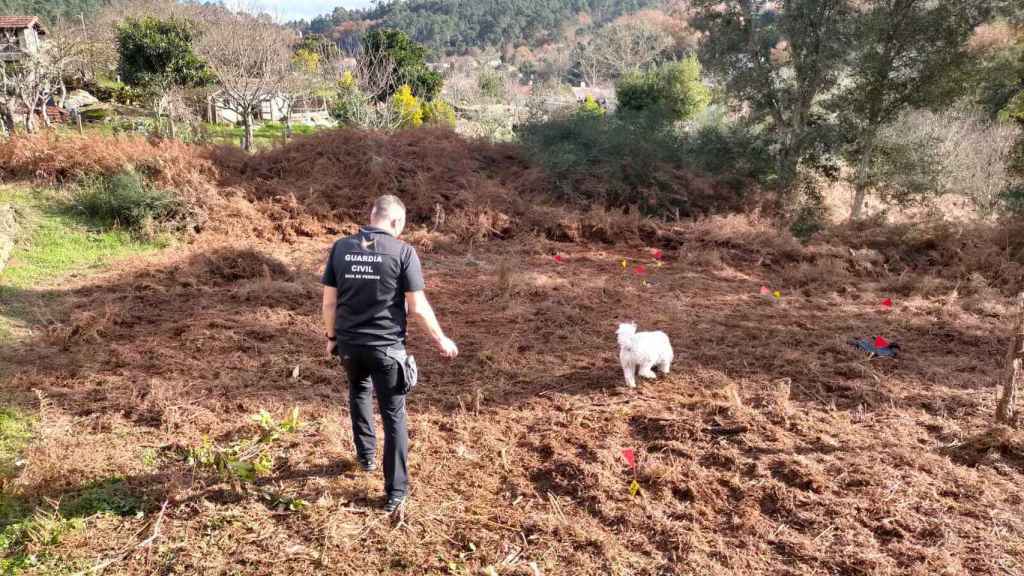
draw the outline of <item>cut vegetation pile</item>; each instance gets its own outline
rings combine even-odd
[[[513,146],[469,141],[446,129],[423,129],[390,135],[350,130],[329,131],[298,139],[291,145],[264,152],[237,162],[232,183],[249,190],[253,199],[268,206],[266,212],[275,222],[310,216],[320,223],[352,222],[362,220],[372,198],[385,194],[397,194],[407,205],[410,223],[448,232],[459,238],[505,236],[524,228],[511,217],[523,215],[539,196],[530,184],[541,179],[531,171]]]
[[[184,251],[123,263],[116,272],[34,288],[32,334],[0,351],[0,394],[36,417],[32,441],[5,493],[17,506],[0,507],[9,521],[28,522],[34,510],[82,522],[48,543],[23,535],[11,549],[55,570],[84,571],[106,562],[110,574],[451,574],[592,575],[1014,574],[1024,571],[1024,434],[991,425],[1007,327],[1001,277],[975,270],[993,287],[972,306],[958,277],[913,259],[902,243],[842,245],[839,235],[804,247],[766,221],[739,215],[671,226],[595,210],[589,214],[527,205],[538,175],[506,148],[460,144],[442,131],[388,139],[341,132],[312,137],[243,162],[219,154],[210,176],[244,193],[258,236],[212,234]],[[318,276],[335,233],[361,221],[371,197],[390,191],[410,204],[432,299],[463,355],[452,365],[438,361],[418,327],[409,345],[421,361],[422,383],[410,397],[412,500],[402,521],[381,515],[382,478],[359,472],[352,451],[344,379],[337,364],[322,357]],[[273,443],[271,472],[244,483],[200,466],[196,455],[243,443],[261,430],[251,417],[264,409],[280,420],[296,406],[305,425]],[[672,375],[625,390],[613,330],[622,319],[670,334],[678,356]],[[542,235],[509,224],[517,239],[442,243],[438,237],[477,238],[470,225],[434,222],[438,204],[444,214],[557,214]],[[897,360],[871,359],[848,342],[877,335],[902,344]],[[626,447],[639,455],[635,475],[620,455]],[[781,301],[759,295],[761,286],[781,291]],[[420,138],[436,143],[437,151],[416,150]],[[661,265],[650,255],[656,241],[664,253]],[[155,534],[153,547],[136,547]]]

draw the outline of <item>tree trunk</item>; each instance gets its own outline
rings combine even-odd
[[[776,165],[777,173],[778,191],[780,195],[780,199],[788,197],[792,187],[796,181],[799,162],[799,153],[793,149],[793,145],[789,142],[790,137],[786,136],[779,151]],[[779,208],[786,208],[784,205]]]
[[[25,125],[27,133],[31,134],[35,132],[35,119],[36,101],[24,101],[26,109],[26,114]]]
[[[157,104],[153,111],[154,114],[153,119],[153,131],[156,137],[162,137],[162,113],[163,103],[161,99]]]
[[[12,98],[6,98],[4,105],[0,109],[0,115],[5,131],[8,136],[13,136],[16,128],[14,112],[17,106],[17,101]]]
[[[5,100],[0,102],[0,135],[7,137],[13,136],[14,129],[12,109],[9,101]]]
[[[1024,378],[1024,291],[1018,295],[1015,323],[1007,358],[1007,364],[1005,371],[1002,394],[998,404],[996,418],[997,422],[1009,424],[1013,424],[1017,420],[1016,407],[1016,400],[1020,386]]]
[[[168,117],[170,133],[170,138],[174,141],[177,137],[176,125],[173,116]]]
[[[250,108],[246,108],[243,117],[244,130],[243,149],[248,152],[252,150],[253,144],[253,120]]]
[[[868,189],[868,183],[875,144],[875,136],[872,134],[865,138],[864,150],[863,150],[859,161],[855,178],[855,191],[850,218],[851,221],[856,221],[861,218]]]

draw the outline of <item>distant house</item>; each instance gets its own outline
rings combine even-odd
[[[577,101],[582,101],[590,97],[599,102],[609,102],[614,100],[615,94],[614,88],[590,87],[583,85],[571,89]]]
[[[282,121],[288,116],[289,106],[289,99],[283,94],[277,93],[272,95],[269,94],[263,98],[253,116],[256,121]],[[230,106],[226,96],[222,93],[218,93],[213,96],[209,113],[211,122],[218,123],[238,124],[242,122],[243,118],[236,110],[238,106]],[[305,122],[305,116],[326,114],[327,108],[326,103],[322,98],[314,97],[303,97],[295,100],[292,104],[292,121]]]
[[[260,103],[258,108],[253,115],[255,120],[268,121],[279,121],[285,117],[287,109],[287,100],[280,95],[267,95]],[[242,115],[237,112],[237,106],[230,105],[227,97],[222,94],[215,94],[213,101],[213,122],[235,124],[242,122]]]
[[[47,32],[45,28],[37,17],[31,16],[0,16],[0,62],[18,62],[27,56],[39,52]]]

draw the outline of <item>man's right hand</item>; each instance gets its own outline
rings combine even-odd
[[[457,357],[459,353],[456,343],[447,337],[443,337],[438,343],[441,355],[447,359],[453,359]]]

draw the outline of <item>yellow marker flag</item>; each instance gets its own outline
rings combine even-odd
[[[775,291],[773,294],[774,298],[777,299],[781,299],[782,293],[779,291]]]
[[[621,262],[621,266],[624,270],[625,269],[628,267],[628,263],[627,260],[623,259]]]
[[[637,480],[634,479],[631,484],[629,489],[631,497],[635,497],[640,490],[640,486]]]

